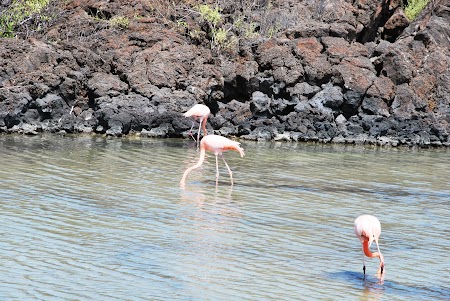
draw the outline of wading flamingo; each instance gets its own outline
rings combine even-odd
[[[240,147],[240,143],[218,135],[208,135],[204,136],[200,143],[200,154],[199,161],[194,165],[186,169],[180,182],[180,185],[183,189],[185,186],[185,181],[187,177],[188,173],[195,169],[200,167],[203,163],[205,158],[205,154],[206,150],[214,152],[216,159],[216,187],[218,183],[219,174],[218,163],[218,155],[221,156],[228,170],[230,177],[232,186],[233,184],[232,172],[225,160],[222,153],[227,150],[233,150],[239,152],[242,158],[245,156],[244,149]]]
[[[203,129],[204,135],[205,136],[207,135],[206,124],[208,118],[210,114],[210,110],[206,105],[200,104],[196,104],[183,115],[186,117],[193,117],[194,121],[193,122],[190,130],[189,131],[189,135],[195,140],[194,136],[192,134],[192,130],[194,126],[195,120],[199,120],[199,126],[197,138],[196,143],[197,141],[197,146],[198,148],[201,127]]]
[[[370,258],[380,258],[380,267],[377,273],[383,275],[384,267],[384,258],[379,249],[378,241],[381,231],[381,226],[379,220],[375,216],[369,215],[362,215],[355,219],[354,226],[354,231],[355,235],[359,238],[362,244],[363,258],[363,272],[365,278],[365,271],[366,269],[364,259],[364,255]],[[372,253],[369,248],[374,240],[376,244],[378,252]]]

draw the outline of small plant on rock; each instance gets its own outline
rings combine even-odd
[[[206,21],[208,25],[209,29],[209,33],[211,40],[211,49],[219,51],[223,49],[229,49],[237,42],[237,38],[230,33],[231,28],[226,28],[220,24],[223,20],[223,17],[218,7],[212,8],[209,5],[203,4],[198,6],[198,11],[202,20]]]
[[[57,15],[47,10],[49,4],[55,2],[50,0],[12,0],[10,4],[7,8],[0,12],[0,37],[12,38],[19,34],[27,35],[33,32],[38,31],[55,19]]]
[[[219,22],[221,21],[222,17],[221,13],[219,12],[219,8],[217,7],[213,9],[209,5],[205,4],[201,5],[199,5],[198,10],[200,14],[200,15],[204,20],[208,21],[211,26],[211,27],[216,28]]]
[[[408,0],[408,2],[405,8],[405,14],[407,18],[411,21],[414,20],[427,5],[430,1],[431,0]]]
[[[109,23],[113,26],[118,28],[125,29],[129,27],[129,20],[127,17],[121,16],[113,16],[109,21]]]

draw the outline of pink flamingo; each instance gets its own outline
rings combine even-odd
[[[380,267],[377,273],[383,275],[384,267],[384,258],[379,249],[378,240],[381,233],[381,226],[379,220],[375,216],[369,215],[362,215],[355,219],[354,226],[354,231],[355,235],[359,238],[362,244],[363,258],[363,266],[364,278],[366,269],[364,259],[364,255],[370,258],[380,258]],[[378,252],[372,253],[369,248],[374,240],[375,240],[377,246]]]
[[[227,150],[232,150],[236,151],[240,153],[241,157],[245,157],[244,148],[240,147],[240,143],[218,135],[208,135],[204,136],[200,143],[200,154],[199,161],[194,165],[186,169],[180,182],[180,185],[183,189],[185,186],[185,181],[189,172],[199,167],[203,164],[205,158],[205,154],[206,150],[214,152],[216,159],[216,185],[217,187],[219,175],[218,162],[217,158],[219,154],[222,158],[228,170],[230,177],[232,186],[233,184],[232,172],[225,160],[222,153]]]
[[[193,117],[194,119],[190,130],[189,131],[189,135],[195,140],[193,136],[191,131],[194,126],[195,120],[199,120],[199,126],[197,138],[196,142],[198,147],[201,127],[202,128],[205,136],[207,135],[206,124],[208,118],[210,114],[210,110],[206,105],[200,104],[196,104],[183,115],[186,117]]]

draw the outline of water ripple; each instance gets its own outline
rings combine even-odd
[[[190,174],[186,190],[179,190],[179,181],[183,170],[198,161],[198,152],[191,142],[174,139],[116,139],[86,136],[60,138],[53,136],[0,136],[2,167],[0,171],[0,209],[2,213],[0,273],[0,300],[168,300],[217,300],[328,300],[332,299],[447,300],[450,293],[442,276],[450,272],[450,263],[439,256],[447,250],[445,225],[450,223],[449,205],[450,151],[443,150],[388,149],[307,144],[267,143],[242,142],[247,156],[243,158],[231,152],[225,154],[235,180],[235,186],[230,188],[227,170],[221,165],[219,187],[215,188],[215,158],[210,153],[204,165]],[[377,214],[382,224],[380,247],[385,256],[387,274],[383,285],[374,275],[378,265],[377,259],[366,259],[368,276],[362,280],[361,247],[351,228],[354,218],[361,213]]]

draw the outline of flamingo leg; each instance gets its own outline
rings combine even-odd
[[[199,121],[199,127],[197,137],[197,150],[199,147],[199,143],[200,139],[198,138],[200,137],[201,125],[203,120],[202,117]]]
[[[195,141],[197,140],[195,138],[192,133],[193,126],[194,128],[195,120],[194,122],[193,120],[192,125],[189,131],[188,135]]]
[[[216,153],[215,157],[216,159],[216,188],[218,185],[219,174],[218,163],[218,156]]]
[[[362,243],[362,251],[363,267],[363,274],[365,279],[365,275],[366,269],[364,255],[365,257],[364,250],[364,246]]]
[[[224,158],[223,154],[221,154],[221,156],[228,170],[230,177],[231,182],[231,186],[233,186],[233,181],[232,172]]]
[[[380,273],[382,276],[384,269],[384,263],[382,261],[382,257],[381,252],[379,248],[378,240],[376,238],[375,240],[377,247],[378,252],[380,255]]]

